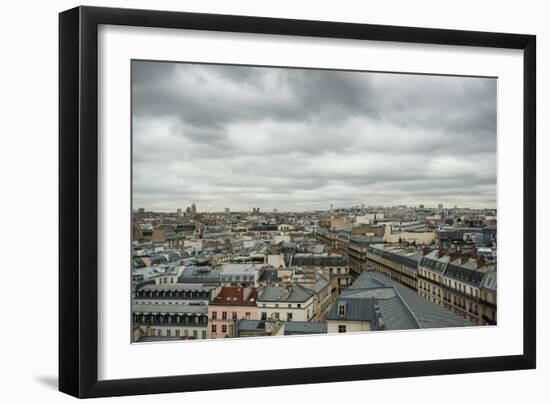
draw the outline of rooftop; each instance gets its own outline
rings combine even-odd
[[[296,321],[290,321],[284,323],[284,335],[294,335],[317,334],[322,334],[327,333],[327,322],[318,322]]]
[[[235,305],[256,306],[256,302],[258,293],[256,288],[230,287],[224,286],[216,296],[212,300],[211,305]]]
[[[184,313],[200,315],[206,315],[209,307],[205,304],[201,305],[177,304],[138,304],[132,303],[132,311],[135,313],[144,313],[167,314],[173,314]]]
[[[227,263],[223,264],[220,272],[225,275],[240,274],[253,274],[263,266],[259,264],[247,263]]]
[[[374,329],[394,330],[467,326],[472,326],[472,323],[421,296],[415,291],[402,284],[392,280],[379,272],[367,271],[362,273],[354,283],[346,289],[333,305],[326,319],[331,320],[345,319],[351,321],[370,321]],[[339,316],[338,304],[346,304],[346,316]]]
[[[286,287],[268,286],[264,288],[262,292],[258,298],[258,301],[269,302],[277,302],[281,301],[286,302],[297,302],[301,303],[305,302],[311,298],[314,294],[314,292],[298,284],[294,284],[296,285]]]

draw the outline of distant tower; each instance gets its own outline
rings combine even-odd
[[[195,214],[196,212],[197,214],[197,209],[195,204],[193,203],[191,206],[191,213]]]
[[[438,208],[439,210],[443,210],[443,204],[438,204]]]
[[[226,207],[225,209],[225,213],[230,213],[230,208]]]
[[[178,217],[182,217],[183,216],[183,212],[181,208],[178,208],[177,211],[177,215]]]
[[[330,210],[333,210],[333,204],[330,204]]]

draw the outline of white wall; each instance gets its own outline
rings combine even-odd
[[[12,248],[3,268],[20,269],[20,257],[28,257],[30,249],[41,264],[23,272],[24,296],[20,287],[4,287],[1,295],[2,303],[17,303],[17,313],[34,313],[32,323],[23,315],[14,315],[2,332],[0,351],[3,386],[0,395],[5,402],[75,402],[56,391],[57,359],[57,31],[57,13],[80,3],[76,1],[30,2],[4,2],[2,10],[3,21],[0,25],[2,46],[0,84],[3,109],[0,157],[2,208],[4,215],[2,241]],[[89,1],[87,5],[163,9],[371,23],[527,33],[538,34],[538,134],[550,134],[550,118],[542,112],[549,110],[550,66],[550,27],[547,23],[548,10],[544,9],[545,2],[528,0],[517,2],[463,0],[459,2],[424,1],[364,2],[342,0],[337,2],[304,1],[210,0],[168,1]],[[446,376],[315,385],[149,396],[112,399],[108,402],[164,403],[184,399],[188,402],[242,402],[243,397],[261,397],[265,404],[287,399],[298,402],[300,398],[326,403],[338,401],[343,397],[368,396],[370,402],[391,399],[425,403],[438,402],[443,394],[447,403],[524,401],[527,393],[530,397],[544,396],[550,373],[549,346],[539,342],[539,370],[531,371]],[[550,197],[543,172],[549,170],[550,160],[539,158],[538,193],[539,229],[548,224],[548,213],[541,208],[550,205]],[[550,306],[550,293],[539,292],[539,341],[548,341],[550,337],[546,311]],[[34,238],[31,246],[23,245],[31,230],[35,234],[38,229],[45,229],[44,237]],[[539,152],[550,149],[550,137],[539,135]],[[550,242],[550,233],[539,232],[539,252]],[[539,285],[548,285],[550,278],[548,272],[539,271]],[[452,394],[458,385],[462,386],[459,394]]]

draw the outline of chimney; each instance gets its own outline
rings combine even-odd
[[[286,285],[285,283],[284,294],[284,298],[287,299],[290,294],[291,290],[291,287],[289,283],[287,283]]]

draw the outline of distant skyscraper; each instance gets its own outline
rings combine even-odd
[[[419,207],[420,209],[424,209],[424,205],[422,204],[420,204]]]
[[[439,204],[438,207],[439,210],[443,210],[443,204]]]
[[[191,208],[188,206],[186,209],[186,213],[190,213],[191,212]]]
[[[191,206],[191,213],[193,213],[193,214],[197,212],[197,209],[195,204],[193,203]]]
[[[143,214],[145,213],[145,209],[143,208],[138,208],[138,214]]]
[[[275,213],[277,213],[277,208],[274,208],[273,211]]]
[[[226,207],[225,209],[225,213],[230,213],[230,208]]]
[[[177,216],[179,217],[183,216],[183,212],[181,208],[178,208],[177,211]]]

